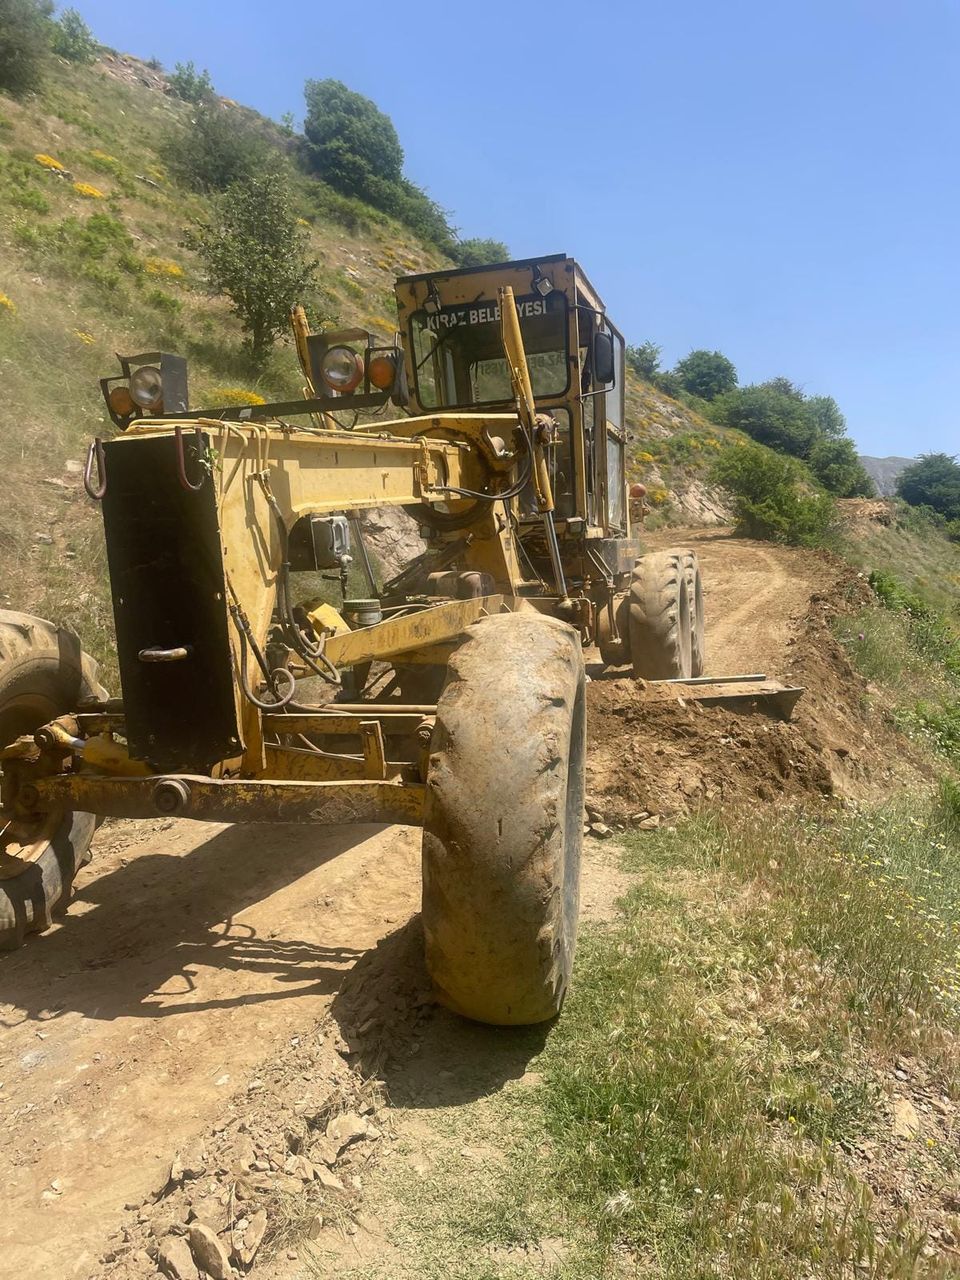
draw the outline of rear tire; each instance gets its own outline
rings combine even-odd
[[[631,580],[629,614],[630,653],[635,677],[653,680],[689,678],[692,670],[692,642],[689,598],[684,567],[685,551],[670,550],[647,554],[636,561]]]
[[[696,551],[688,551],[684,557],[684,570],[688,595],[688,607],[691,629],[691,676],[696,677],[703,676],[705,665],[705,620],[702,581],[698,558]]]
[[[0,610],[0,744],[5,746],[60,715],[75,710],[81,698],[107,696],[97,680],[97,664],[81,650],[74,633],[23,613]],[[0,824],[5,830],[0,842],[0,950],[16,949],[28,933],[49,928],[55,913],[66,909],[75,873],[90,857],[89,847],[97,824],[93,814],[63,812],[31,826],[17,824],[0,809]]]
[[[559,1013],[570,978],[577,928],[584,789],[585,727],[585,680],[579,638],[574,629],[557,619],[527,613],[486,618],[469,629],[466,641],[451,657],[448,680],[439,701],[425,797],[423,848],[423,919],[428,969],[444,1003],[463,1016],[495,1025],[525,1025],[544,1021]]]

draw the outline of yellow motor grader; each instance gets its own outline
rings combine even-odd
[[[121,373],[100,384],[118,435],[91,443],[84,477],[88,493],[102,504],[122,697],[109,697],[71,631],[16,612],[0,612],[0,722],[3,840],[0,850],[0,946],[11,948],[65,907],[99,819],[165,815],[222,822],[403,823],[423,826],[423,920],[428,968],[444,1002],[471,1018],[498,1024],[533,1023],[557,1014],[569,980],[577,926],[584,778],[584,650],[652,680],[696,680],[703,668],[703,605],[697,557],[683,550],[645,553],[631,533],[624,464],[624,343],[578,263],[561,255],[474,269],[430,272],[397,280],[398,333],[388,346],[362,330],[312,333],[298,307],[292,325],[306,384],[302,400],[243,408],[190,409],[185,360],[157,352],[121,358]],[[364,510],[402,506],[419,525],[426,549],[389,581],[380,582],[362,537]],[[305,599],[298,583],[326,579],[327,600]],[[362,568],[362,594],[349,588]]]

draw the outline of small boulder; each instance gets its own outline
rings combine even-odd
[[[367,1136],[368,1124],[366,1120],[354,1112],[348,1112],[337,1116],[329,1122],[326,1128],[326,1138],[336,1149],[338,1154],[353,1143]]]
[[[918,1113],[914,1105],[908,1098],[896,1098],[893,1103],[893,1115],[892,1130],[895,1137],[910,1139],[916,1136],[921,1127]]]
[[[202,1223],[196,1221],[190,1224],[189,1235],[189,1247],[197,1266],[213,1280],[232,1280],[234,1274],[226,1249],[216,1234]]]
[[[199,1272],[190,1248],[183,1236],[170,1235],[161,1243],[157,1260],[160,1270],[169,1280],[199,1280]]]

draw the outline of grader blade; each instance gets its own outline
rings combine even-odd
[[[694,701],[704,705],[721,705],[737,711],[757,711],[785,721],[791,720],[794,706],[805,691],[804,687],[784,685],[761,674],[725,677],[703,677],[650,681],[646,685],[646,696],[652,700],[669,701],[680,699],[685,702]]]

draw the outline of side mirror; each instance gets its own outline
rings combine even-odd
[[[597,382],[606,386],[612,385],[615,380],[615,363],[614,340],[611,334],[601,331],[594,333],[592,359],[594,375]]]

